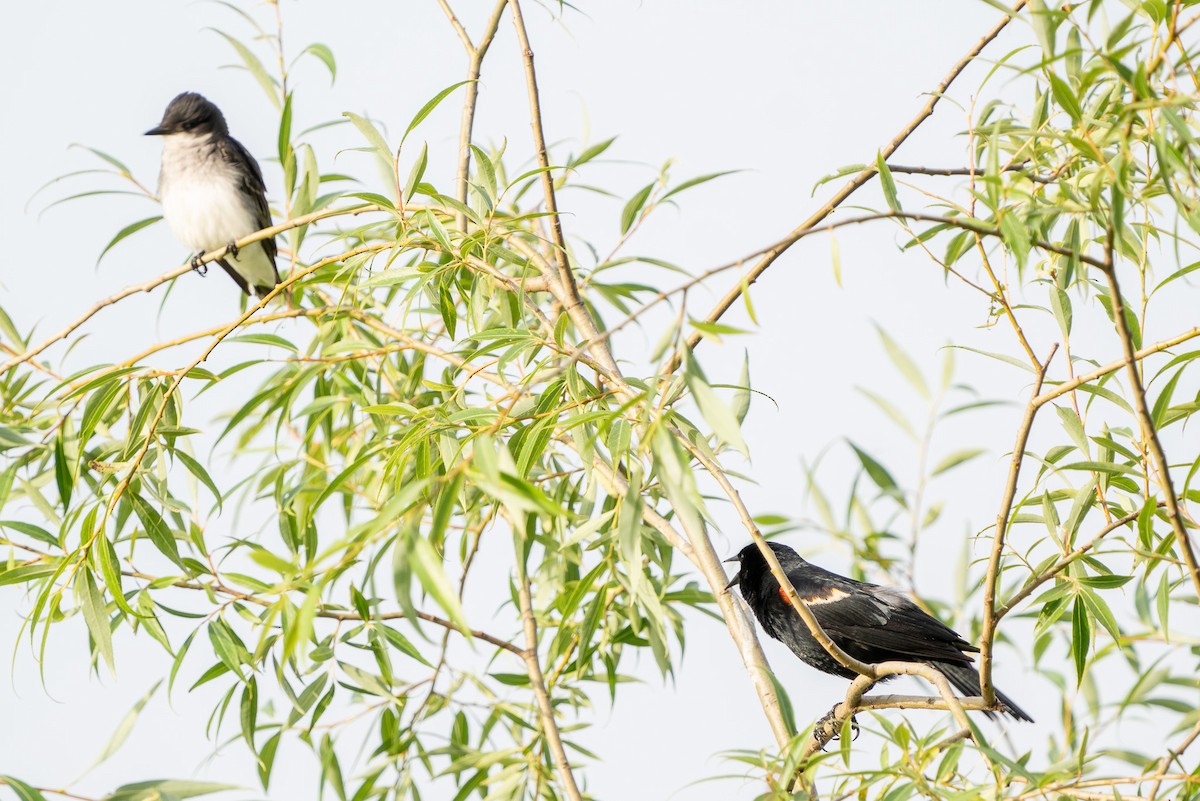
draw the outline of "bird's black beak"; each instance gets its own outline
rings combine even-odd
[[[736,585],[740,582],[740,562],[739,557],[735,556],[722,561],[725,563],[739,563],[739,570],[735,573],[733,577],[724,588],[726,592]]]
[[[169,132],[161,125],[146,131],[144,135],[151,136],[164,135]]]

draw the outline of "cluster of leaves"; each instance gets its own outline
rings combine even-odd
[[[1200,333],[1179,311],[1188,304],[1189,256],[1200,243],[1196,212],[1197,44],[1181,3],[1130,3],[1107,27],[1099,22],[1113,6],[1094,2],[1056,8],[1030,2],[1026,15],[1038,47],[1019,47],[999,59],[988,78],[1007,76],[1004,96],[1025,95],[1025,102],[981,101],[973,111],[966,166],[926,168],[877,164],[887,211],[911,236],[904,249],[920,249],[943,270],[948,282],[987,297],[995,324],[1010,328],[1015,353],[980,353],[1036,382],[1025,415],[1035,437],[1019,435],[1008,481],[1015,496],[1001,500],[998,519],[979,521],[979,541],[1002,556],[982,583],[962,583],[959,611],[992,607],[996,622],[1009,614],[1032,621],[1032,662],[1060,691],[1062,738],[1050,738],[1046,766],[1028,754],[1008,757],[981,745],[983,755],[1019,798],[1050,793],[1087,799],[1089,792],[1194,798],[1200,791],[1194,764],[1179,756],[1200,732],[1193,638],[1187,632],[1195,611],[1200,587],[1191,541],[1197,528],[1187,505],[1200,499],[1194,485],[1200,454],[1182,431],[1200,405],[1186,373],[1200,352],[1188,347]],[[921,491],[938,468],[921,468],[909,489],[872,456],[855,447],[871,492],[855,487],[845,517],[835,517],[814,475],[813,493],[822,526],[853,544],[861,563],[890,570],[903,580],[912,565],[885,545],[906,538],[915,552]],[[910,734],[880,717],[883,741],[905,748],[902,760],[891,754],[865,778],[858,763],[831,792],[861,792],[868,784],[889,799],[917,794],[958,797],[969,781],[957,771],[959,742],[948,749],[937,741],[949,732]],[[1134,744],[1112,733],[1135,710],[1152,711],[1160,737]],[[889,343],[892,359],[924,398],[930,394],[913,366]],[[889,402],[872,396],[888,417],[919,442],[927,443]],[[984,612],[965,622],[985,638],[998,636]],[[909,206],[909,189],[928,204],[924,209]],[[1122,357],[1122,343],[1135,355],[1133,372]],[[946,457],[950,462],[976,454],[972,448]],[[910,535],[899,532],[897,522],[912,520]],[[987,595],[992,578],[999,583],[994,602]],[[1165,465],[1156,458],[1156,446],[1171,457]],[[1053,405],[1052,419],[1035,416]],[[1142,335],[1157,328],[1157,343]]]
[[[112,633],[122,627],[151,636],[171,657],[167,682],[221,688],[210,729],[245,740],[267,788],[284,738],[305,743],[320,766],[321,783],[342,800],[418,797],[432,785],[464,798],[581,798],[571,770],[592,755],[565,736],[583,725],[596,686],[616,700],[631,654],[645,648],[664,675],[677,668],[687,609],[735,615],[705,531],[710,483],[739,505],[723,454],[749,451],[740,431],[750,400],[748,366],[731,391],[711,382],[684,339],[735,332],[715,315],[689,314],[686,290],[725,271],[688,276],[677,290],[608,280],[611,268],[637,260],[668,275],[671,263],[623,254],[647,215],[719,173],[674,183],[667,167],[619,209],[619,237],[609,250],[569,247],[552,212],[554,192],[583,182],[612,139],[513,176],[510,156],[464,129],[455,187],[436,187],[413,134],[441,104],[461,95],[472,113],[477,85],[457,82],[425,103],[397,141],[364,116],[346,115],[381,173],[373,191],[352,191],[310,134],[292,130],[300,103],[288,80],[281,23],[249,45],[225,36],[277,111],[287,278],[274,297],[221,326],[152,345],[64,376],[0,310],[0,331],[11,357],[0,370],[0,542],[9,548],[0,583],[28,588],[27,634],[39,654],[58,622],[81,617],[98,670],[120,667]],[[981,293],[1012,336],[1013,353],[991,354],[1037,385],[1021,430],[1052,404],[1062,431],[1019,442],[996,520],[979,520],[978,540],[995,558],[963,586],[957,610],[985,645],[984,674],[1002,620],[1030,618],[1032,660],[1062,693],[1061,724],[1044,749],[1000,747],[983,730],[912,723],[894,711],[876,715],[873,735],[812,758],[783,698],[790,744],[735,756],[766,776],[769,797],[791,797],[796,769],[827,782],[830,797],[1024,798],[1049,793],[1087,799],[1143,786],[1194,799],[1198,780],[1163,743],[1143,753],[1104,738],[1133,709],[1156,710],[1166,737],[1200,733],[1190,639],[1167,624],[1196,603],[1200,578],[1186,550],[1198,455],[1179,434],[1200,401],[1184,399],[1197,350],[1168,354],[1200,331],[1172,331],[1160,346],[1144,341],[1151,299],[1185,292],[1192,265],[1173,264],[1199,231],[1195,53],[1180,4],[1136,3],[1101,35],[1098,0],[1059,10],[1034,2],[1023,13],[1039,44],[1004,55],[990,75],[1013,75],[1005,93],[1030,91],[1028,106],[986,101],[974,111],[962,169],[922,169],[875,163],[887,210],[960,292]],[[973,460],[975,446],[930,459],[934,425],[987,404],[955,383],[949,355],[936,379],[886,334],[884,348],[929,409],[925,425],[913,425],[880,391],[863,390],[916,444],[918,469],[910,487],[864,443],[851,446],[861,471],[839,516],[813,468],[810,497],[820,526],[852,545],[862,575],[901,569],[910,585],[919,536],[940,522],[926,482]],[[613,356],[614,333],[668,299],[679,307],[641,375],[622,375]],[[200,795],[220,785],[124,786],[109,798]],[[337,745],[351,731],[370,733],[366,757],[354,759]],[[205,403],[226,395],[239,399],[217,424]],[[21,797],[40,801],[43,792],[16,778],[0,779]],[[334,54],[317,43],[301,51],[335,72]],[[109,249],[157,221],[149,216],[117,232]],[[477,70],[495,25],[467,49]],[[1098,682],[1119,661],[1138,681]],[[1156,459],[1156,442],[1172,455],[1174,486]],[[1137,353],[1132,378],[1111,333]],[[910,211],[911,182],[934,211]],[[233,453],[231,469],[214,470],[218,448]],[[279,71],[268,70],[257,48],[273,48]],[[744,659],[752,646],[728,620]],[[192,342],[205,347],[195,360],[178,355]]]
[[[171,655],[168,687],[188,671],[197,673],[190,690],[212,683],[223,687],[211,724],[215,733],[231,726],[255,753],[263,786],[268,787],[281,738],[294,737],[310,746],[336,796],[357,801],[448,781],[460,797],[547,797],[555,768],[538,717],[527,654],[536,654],[553,710],[587,707],[594,682],[615,693],[628,652],[648,648],[664,674],[671,671],[683,637],[682,611],[711,604],[711,595],[685,580],[669,544],[643,521],[643,510],[662,506],[663,488],[650,452],[656,428],[675,427],[708,451],[707,436],[673,407],[687,391],[699,393],[727,437],[741,441],[735,416],[694,366],[678,381],[648,384],[635,403],[622,402],[602,379],[569,317],[554,305],[538,262],[556,257],[545,249],[547,218],[535,189],[545,168],[510,177],[503,154],[471,145],[470,194],[461,200],[427,182],[428,150],[408,145],[410,134],[463,84],[450,85],[419,110],[397,144],[366,118],[348,113],[385,176],[379,192],[331,191],[348,176],[322,171],[317,150],[292,131],[297,101],[285,74],[272,75],[252,48],[223,33],[278,111],[283,220],[307,219],[286,233],[291,268],[278,304],[253,308],[229,326],[159,343],[129,358],[59,376],[49,364],[8,364],[2,377],[0,491],[0,541],[12,547],[0,581],[30,589],[27,629],[40,654],[56,622],[82,617],[97,665],[116,671],[113,631],[124,626],[151,636]],[[488,572],[510,575],[493,620],[469,620],[462,599],[480,549],[488,550]],[[372,720],[378,747],[351,782],[335,746],[340,730],[335,711],[350,721]],[[589,270],[588,298],[624,314],[651,288],[597,280],[615,256]],[[660,203],[707,178],[672,185],[666,172],[621,210],[624,235]],[[195,340],[209,345],[203,358],[172,369],[151,369],[146,360]],[[232,385],[243,398],[215,430],[204,413],[207,392]],[[608,148],[611,139],[568,158],[558,179],[561,188]],[[33,342],[2,317],[13,353],[28,351]],[[224,444],[236,455],[233,471],[214,471],[212,456]],[[158,220],[151,216],[121,230],[105,251]],[[248,518],[269,520],[260,526],[239,522],[230,509],[245,499]],[[619,475],[619,489],[594,477],[597,462]],[[547,635],[527,643],[521,635],[526,617]],[[322,45],[305,48],[334,71],[333,55]],[[282,48],[282,34],[258,30],[259,39]],[[335,256],[308,260],[316,242]],[[567,741],[572,761],[589,754]],[[127,167],[104,155],[130,181]]]

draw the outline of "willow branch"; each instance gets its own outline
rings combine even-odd
[[[1063,571],[1068,566],[1095,547],[1106,536],[1116,530],[1136,520],[1141,512],[1134,512],[1117,519],[1106,525],[1088,541],[1062,557],[1052,565],[1027,581],[1025,585],[997,610],[994,617],[997,622],[1014,609],[1017,605],[1028,597],[1040,586]]]
[[[68,393],[87,383],[105,375],[137,364],[150,355],[200,339],[219,334],[226,326],[222,324],[154,345],[135,355],[96,373],[90,373],[65,387],[64,391]],[[324,314],[337,314],[345,311],[332,306],[286,309],[248,320],[247,324],[260,324],[301,317],[318,317]]]
[[[534,65],[534,57],[521,11],[519,0],[508,0],[519,45],[522,50],[530,112],[530,120],[545,198],[546,208],[550,218],[554,242],[557,248],[555,255],[560,273],[566,273],[563,277],[564,282],[574,283],[567,264],[566,245],[556,201],[553,177],[550,171],[541,115],[539,93]]]
[[[103,309],[139,293],[148,293],[160,286],[193,270],[190,262],[148,281],[130,286],[113,295],[98,302],[70,324],[37,346],[3,363],[0,367],[0,374],[35,357],[52,345],[64,339]],[[326,210],[295,218],[248,235],[235,243],[235,248],[242,249],[255,242],[273,237],[285,231],[323,219],[340,216],[353,215],[384,210],[379,206],[371,204],[344,209]],[[206,264],[224,257],[229,247],[223,247],[200,256],[197,263]]]
[[[1008,476],[997,517],[987,571],[984,581],[984,619],[981,639],[980,670],[981,695],[989,703],[995,703],[996,699],[991,674],[994,641],[998,620],[996,605],[996,594],[998,587],[1001,557],[1004,547],[1009,517],[1015,498],[1020,471],[1025,454],[1025,447],[1036,415],[1040,407],[1034,405],[1033,401],[1038,395],[1050,363],[1059,346],[1055,342],[1043,363],[1038,366],[1034,386],[1016,435]]]
[[[1108,234],[1105,251],[1105,265],[1101,268],[1108,281],[1113,321],[1125,355],[1125,364],[1142,433],[1158,473],[1168,517],[1197,595],[1200,600],[1200,568],[1181,514],[1167,458],[1149,409],[1130,330],[1125,319],[1125,310],[1115,266],[1112,260],[1112,230]]]
[[[1005,17],[981,38],[929,94],[929,100],[913,119],[878,152],[883,159],[889,158],[925,120],[930,117],[947,89],[976,57],[995,39],[1026,4],[1027,0],[1018,0]],[[722,297],[704,319],[708,322],[716,322],[736,301],[799,237],[788,236],[767,250],[740,282]],[[822,206],[793,231],[793,235],[813,228],[826,218],[849,197],[878,173],[875,167],[868,167],[856,174]],[[679,366],[683,355],[676,352],[664,368],[664,372],[671,372]],[[693,350],[702,338],[698,331],[688,337],[686,347]]]
[[[14,792],[19,799],[24,799],[29,797],[23,790],[25,788],[33,789],[36,793],[43,794],[48,793],[72,799],[75,801],[99,801],[92,797],[76,794],[64,788],[32,787],[24,784],[24,788],[15,784],[1,776],[0,778],[0,786],[9,786]]]
[[[464,48],[469,54],[473,54],[475,50],[467,32],[446,0],[436,0],[448,19],[463,44]]]
[[[1128,360],[1123,358],[1100,367],[1093,371],[1062,383],[1038,396],[1033,402],[1038,406],[1043,405],[1084,385],[1124,368]],[[1200,327],[1194,327],[1174,337],[1161,341],[1137,351],[1132,355],[1135,361],[1140,362],[1149,356],[1168,349],[1200,335]]]
[[[554,293],[585,339],[596,339],[599,334],[582,300],[570,266],[561,220],[557,205],[553,179],[546,149],[534,63],[534,55],[529,40],[518,0],[508,0],[519,44],[523,53],[531,124],[545,200],[553,237],[556,275],[546,275],[547,282],[556,277],[557,289]],[[616,366],[607,347],[595,351],[596,358],[610,371],[616,372]]]
[[[1200,736],[1200,722],[1197,722],[1187,736],[1183,739],[1179,745],[1172,749],[1160,760],[1148,797],[1149,801],[1154,801],[1158,794],[1162,782],[1170,765],[1182,755]]]
[[[101,536],[118,502],[133,480],[155,440],[157,430],[174,395],[189,372],[207,359],[223,340],[296,282],[323,267],[360,253],[377,252],[392,246],[388,244],[363,245],[341,254],[315,263],[300,271],[294,272],[278,284],[268,293],[215,336],[209,346],[187,367],[179,371],[175,378],[164,392],[155,414],[148,423],[141,448],[128,463],[125,475],[120,479],[104,507],[104,511],[90,538],[79,546],[80,557],[70,568],[64,586],[70,583],[75,574],[87,559],[87,555],[97,538]]]
[[[543,734],[549,747],[552,760],[556,766],[565,795],[573,801],[583,801],[568,761],[538,658],[538,642],[537,627],[532,605],[530,583],[524,568],[519,566],[517,591],[524,630],[526,646],[522,654],[539,709]]]
[[[468,54],[468,74],[460,122],[459,155],[456,173],[456,197],[460,204],[467,204],[471,155],[470,145],[473,139],[473,125],[478,102],[479,83],[483,61],[498,29],[501,17],[508,0],[499,0],[487,22],[478,44],[474,45],[445,0],[438,0],[458,33]],[[456,211],[455,220],[459,230],[465,232],[467,228],[467,214],[462,211]]]
[[[889,171],[896,174],[906,174],[939,177],[962,176],[974,176],[979,174],[980,170],[972,167],[958,168],[940,168],[920,166],[907,166],[888,164]],[[1039,175],[1031,172],[1027,169],[1028,161],[1003,165],[999,168],[999,172],[1017,172],[1035,183],[1051,183],[1058,178],[1054,175]]]
[[[920,663],[889,661],[873,665],[874,676],[862,674],[852,682],[843,701],[839,702],[828,715],[816,725],[804,750],[805,758],[810,757],[827,744],[840,730],[845,721],[862,709],[893,707],[908,708],[949,709],[960,728],[971,730],[965,711],[966,707],[987,711],[994,709],[994,705],[988,704],[981,698],[960,699],[956,695],[944,675],[932,666]],[[865,692],[881,678],[896,675],[912,675],[925,679],[939,691],[939,698],[903,696],[881,696],[869,699],[864,697]]]

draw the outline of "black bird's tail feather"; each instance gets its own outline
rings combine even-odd
[[[942,662],[933,666],[943,673],[951,684],[962,693],[967,696],[977,696],[981,694],[979,673],[973,666]],[[1007,713],[1018,721],[1033,722],[1031,717],[1000,690],[996,689],[994,694]],[[987,712],[989,717],[995,717],[995,713]]]

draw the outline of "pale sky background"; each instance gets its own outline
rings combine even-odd
[[[867,2],[621,0],[583,3],[560,22],[530,1],[525,8],[539,72],[547,137],[571,148],[619,134],[606,163],[586,178],[627,197],[673,158],[675,180],[729,168],[744,171],[683,195],[680,210],[662,209],[631,248],[698,271],[749,253],[793,229],[837,183],[809,197],[816,179],[845,164],[868,161],[916,113],[928,91],[999,16],[987,4],[962,0]],[[118,3],[8,3],[2,15],[0,106],[5,108],[3,190],[0,194],[0,299],[22,329],[36,322],[43,337],[104,295],[178,265],[185,255],[163,225],[139,235],[93,267],[98,252],[121,225],[157,212],[146,200],[114,198],[78,201],[36,214],[50,199],[99,186],[84,179],[52,188],[24,209],[37,187],[60,174],[101,165],[69,144],[83,143],[120,157],[150,186],[157,177],[159,142],[142,136],[178,91],[199,90],[223,108],[233,132],[262,162],[273,197],[279,195],[275,118],[252,78],[227,66],[235,55],[207,26],[246,34],[236,15],[216,4],[128,0]],[[897,229],[881,224],[839,232],[844,288],[834,282],[828,237],[816,237],[790,250],[755,288],[761,332],[701,351],[710,379],[734,382],[744,346],[750,350],[753,384],[779,404],[755,400],[745,431],[757,485],[744,493],[755,511],[801,516],[802,463],[846,436],[864,444],[907,478],[913,471],[912,447],[852,387],[869,382],[914,415],[924,408],[890,366],[870,322],[879,321],[933,374],[946,342],[1012,352],[1009,330],[989,327],[986,301],[943,283],[935,266],[918,254],[899,254]],[[725,628],[694,615],[676,681],[664,684],[647,653],[638,671],[646,683],[623,688],[615,710],[596,709],[596,726],[579,740],[605,759],[586,768],[587,788],[602,799],[752,799],[762,787],[736,780],[690,785],[698,778],[740,772],[720,752],[775,746]],[[336,85],[314,60],[293,75],[299,92],[295,131],[350,110],[379,119],[395,137],[425,100],[464,75],[462,47],[433,1],[284,2],[287,47],[293,53],[311,40],[329,44],[339,61]],[[41,786],[61,785],[85,770],[133,702],[170,667],[162,650],[146,638],[117,637],[118,679],[90,676],[83,627],[75,622],[55,629],[46,654],[44,686],[27,641],[0,668],[0,770]],[[98,797],[121,783],[158,777],[231,781],[252,788],[237,797],[259,798],[250,755],[240,742],[218,752],[202,735],[214,694],[176,692],[170,703],[156,695],[124,749],[74,788]],[[236,291],[218,270],[180,280],[159,319],[159,294],[99,314],[71,364],[131,351],[134,341],[223,323],[236,311]],[[996,415],[1004,435],[988,442],[971,420],[945,428],[934,443],[935,455],[974,444],[995,450],[932,493],[952,498],[931,542],[953,543],[992,520],[1017,408]],[[507,17],[485,66],[477,133],[523,159],[531,154],[520,61]],[[764,647],[804,721],[824,713],[840,697],[846,683],[813,672],[771,640]],[[962,165],[964,113],[947,101],[922,133],[898,152],[898,164]],[[568,192],[561,199],[569,232],[602,244],[614,241],[622,204]],[[1002,647],[997,682],[1035,715],[1055,692],[1028,669],[1029,656]],[[415,135],[429,142],[432,175],[448,188],[460,107],[455,96]],[[315,761],[285,746],[277,764],[270,798],[315,799]],[[962,353],[959,374],[989,397],[1017,400],[1025,381]],[[959,546],[929,549],[916,577],[923,593],[948,598],[945,576],[958,562]],[[11,654],[26,602],[9,586],[0,590],[0,640]],[[802,532],[784,539],[836,570],[848,559],[820,533]],[[327,172],[333,151],[363,144],[347,125],[316,137]],[[730,556],[746,542],[729,510],[719,505],[718,549]],[[841,494],[852,473],[843,448],[833,450],[825,483]],[[982,63],[961,77],[951,96],[966,104],[989,66]],[[491,3],[453,2],[474,35]],[[993,58],[1030,39],[1022,21],[987,52]],[[369,179],[375,175],[365,155],[344,153],[335,165]],[[1028,744],[1046,739],[1052,714],[1013,733]],[[657,340],[657,329],[625,339],[636,350]],[[882,207],[877,188],[868,187],[853,202]],[[272,24],[268,7],[249,8],[265,24]]]

